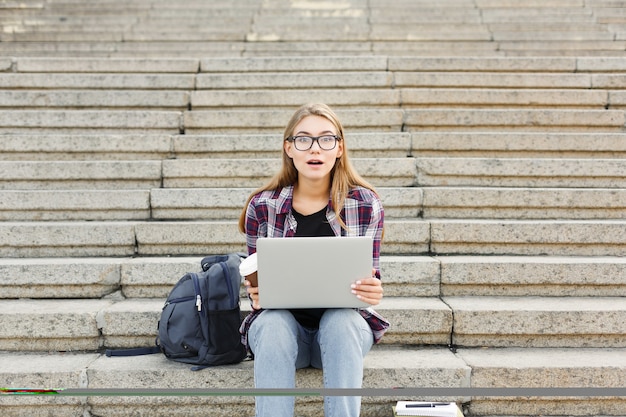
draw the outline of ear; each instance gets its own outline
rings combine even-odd
[[[343,154],[343,140],[341,140],[337,142],[337,153],[336,158],[340,158]]]
[[[288,141],[285,140],[283,144],[283,148],[288,157],[293,159],[292,153],[293,151],[292,142]]]

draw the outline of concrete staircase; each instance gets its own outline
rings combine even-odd
[[[194,372],[159,355],[129,358],[106,358],[103,349],[152,345],[163,299],[185,271],[199,270],[199,259],[206,254],[244,250],[244,238],[236,231],[236,220],[248,194],[277,169],[282,130],[293,110],[303,102],[324,101],[336,109],[345,125],[350,153],[358,170],[378,187],[387,213],[382,268],[386,297],[378,309],[394,327],[366,358],[364,388],[418,387],[449,388],[626,388],[626,211],[626,5],[612,0],[556,0],[519,2],[495,0],[397,1],[390,4],[379,0],[324,2],[264,0],[166,2],[155,0],[81,2],[74,0],[27,0],[0,2],[0,386],[80,389],[252,389],[252,362]],[[0,396],[3,416],[253,416],[252,396],[125,396],[104,394],[79,396]],[[469,416],[626,416],[626,395],[523,396],[513,394],[430,396],[460,402]],[[363,416],[388,417],[397,398],[373,395],[363,398]],[[322,416],[320,397],[301,397],[297,402],[298,416]],[[299,387],[321,387],[320,371],[298,371]]]

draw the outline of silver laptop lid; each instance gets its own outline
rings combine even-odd
[[[370,306],[351,293],[351,284],[360,279],[371,277],[373,264],[373,239],[369,237],[297,237],[293,238],[259,238],[257,242],[259,301],[262,308],[278,309],[289,308],[345,308]]]

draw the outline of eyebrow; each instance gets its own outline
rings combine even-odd
[[[296,133],[295,132],[294,136],[300,135],[300,134],[309,136],[313,136],[310,132],[304,131],[300,131]],[[337,135],[333,131],[327,130],[319,133],[321,134],[319,135],[327,135],[325,134]]]

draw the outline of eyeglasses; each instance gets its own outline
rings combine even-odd
[[[331,150],[335,148],[336,144],[340,139],[337,135],[325,135],[317,137],[305,136],[292,136],[287,138],[286,140],[293,143],[295,148],[300,151],[306,151],[312,148],[314,142],[317,142],[320,149],[325,150]]]

